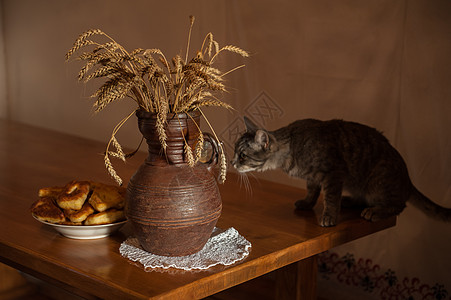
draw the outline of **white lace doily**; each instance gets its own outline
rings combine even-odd
[[[174,268],[186,270],[204,270],[216,265],[231,265],[245,258],[250,253],[251,243],[239,234],[237,230],[232,227],[224,231],[215,228],[212,235],[202,250],[194,254],[180,257],[169,257],[152,254],[144,250],[140,245],[138,239],[134,237],[130,237],[122,243],[119,250],[122,256],[127,258],[132,261],[141,263],[146,268]]]

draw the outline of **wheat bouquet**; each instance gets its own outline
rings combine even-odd
[[[185,58],[178,54],[169,61],[160,49],[137,49],[129,52],[106,33],[98,29],[91,29],[81,34],[75,41],[72,48],[66,53],[66,62],[82,48],[90,47],[91,51],[81,53],[77,58],[85,62],[78,75],[79,81],[87,82],[96,78],[106,79],[100,87],[91,97],[97,99],[93,105],[94,111],[98,113],[111,103],[126,97],[133,99],[137,104],[139,109],[155,113],[157,117],[156,126],[162,148],[166,150],[166,135],[164,127],[168,113],[185,113],[198,110],[206,121],[216,139],[220,148],[220,183],[225,181],[227,163],[223,149],[214,130],[201,108],[208,106],[216,106],[228,109],[232,107],[220,99],[220,94],[226,90],[223,77],[245,65],[241,65],[224,72],[212,66],[220,53],[227,52],[232,52],[245,57],[250,56],[247,52],[238,47],[230,45],[220,47],[218,42],[214,40],[212,32],[206,35],[200,48],[192,59],[188,58],[192,30],[195,18],[191,16]],[[136,112],[132,112],[117,124],[106,147],[104,158],[106,167],[110,175],[115,179],[118,184],[122,184],[122,180],[115,171],[109,156],[118,158],[124,161],[135,152],[126,155],[116,137],[117,133],[124,123]],[[189,165],[193,166],[199,159],[203,143],[203,135],[200,133],[194,153],[186,142],[184,149]],[[104,43],[94,39],[104,40]]]

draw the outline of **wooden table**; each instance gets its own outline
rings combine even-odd
[[[220,186],[223,203],[223,211],[217,226],[224,229],[234,227],[252,243],[251,253],[246,259],[232,266],[217,266],[205,271],[195,272],[172,270],[144,270],[141,266],[122,257],[118,251],[120,245],[131,232],[127,225],[116,234],[108,238],[93,240],[74,240],[63,237],[50,228],[31,218],[29,207],[37,198],[37,192],[40,187],[64,184],[72,179],[91,180],[112,183],[104,168],[102,154],[105,144],[82,138],[8,121],[0,121],[0,261],[22,271],[84,297],[92,296],[109,299],[185,299],[206,297],[275,270],[279,270],[277,298],[292,297],[316,298],[316,255],[334,247],[395,225],[395,217],[372,224],[360,218],[358,211],[344,210],[337,227],[325,228],[318,226],[317,218],[321,209],[319,205],[312,211],[302,213],[294,211],[294,201],[304,196],[305,190],[270,182],[251,180],[253,192],[247,192],[240,184],[236,175],[230,174],[225,185]],[[117,169],[126,182],[144,159],[145,154],[141,153],[126,164],[116,162]]]

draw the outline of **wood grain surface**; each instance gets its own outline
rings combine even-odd
[[[239,176],[229,173],[226,183],[220,187],[224,210],[216,226],[225,229],[233,226],[252,243],[251,253],[246,259],[232,266],[217,266],[205,271],[155,270],[144,270],[141,266],[122,257],[118,250],[121,243],[131,234],[129,226],[125,225],[118,233],[110,237],[96,240],[75,240],[63,237],[50,228],[34,220],[29,211],[30,204],[36,200],[38,188],[49,186],[62,185],[73,179],[92,180],[113,184],[103,165],[104,143],[8,121],[0,121],[0,261],[20,270],[85,297],[90,296],[111,299],[186,299],[203,298],[233,286],[294,263],[296,271],[302,273],[302,269],[313,270],[312,275],[316,274],[312,257],[321,252],[350,241],[396,225],[395,217],[376,223],[371,223],[359,218],[359,210],[343,210],[337,227],[325,228],[319,226],[317,220],[321,210],[320,204],[313,211],[301,212],[294,211],[294,202],[305,194],[304,190],[267,181],[251,179],[252,191],[248,192],[240,183]],[[117,170],[126,183],[145,157],[144,150],[126,163],[116,161]],[[286,285],[304,288],[301,278],[295,278]],[[305,264],[297,264],[297,261],[308,259]],[[314,280],[313,276],[305,281]]]

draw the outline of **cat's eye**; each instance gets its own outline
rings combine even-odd
[[[246,157],[246,153],[245,155],[242,151],[239,156],[241,160],[242,159],[245,159]]]

